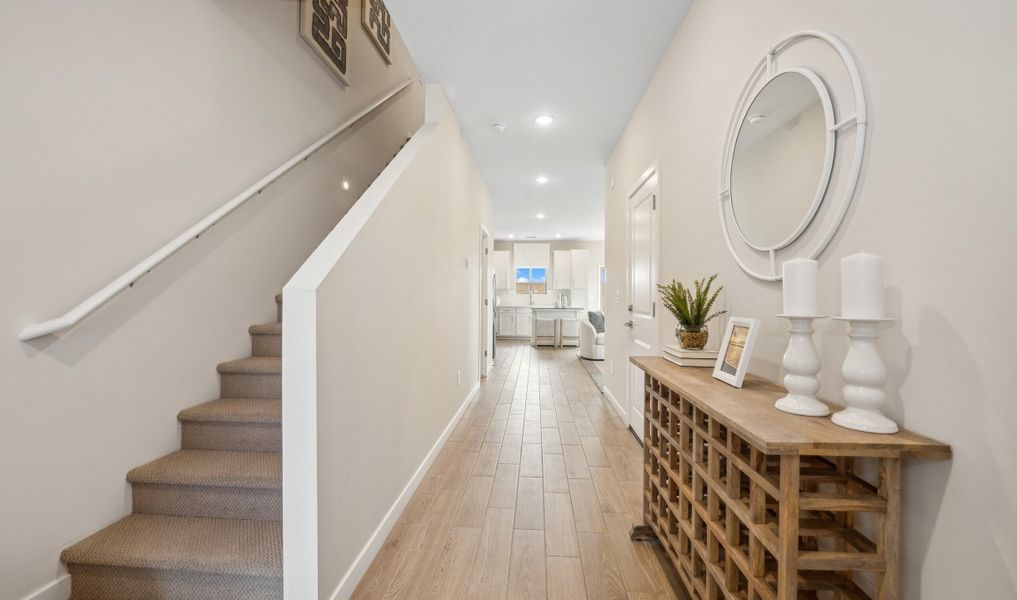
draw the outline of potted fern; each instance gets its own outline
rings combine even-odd
[[[677,319],[676,335],[682,348],[692,350],[702,350],[709,339],[708,322],[728,311],[711,312],[717,298],[724,286],[711,290],[717,274],[708,277],[694,282],[694,291],[674,279],[670,284],[657,286],[664,305]]]

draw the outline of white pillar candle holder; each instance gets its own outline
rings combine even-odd
[[[777,315],[789,320],[791,337],[783,359],[783,365],[786,371],[783,384],[789,393],[774,403],[780,411],[803,416],[822,417],[830,414],[830,408],[816,397],[820,384],[817,376],[821,368],[820,356],[813,342],[813,320],[823,318],[827,316],[805,316]]]
[[[834,414],[831,420],[836,424],[846,428],[870,433],[891,434],[898,432],[899,426],[881,412],[887,398],[884,389],[887,378],[886,369],[878,351],[877,344],[880,333],[880,326],[895,319],[889,318],[858,319],[841,317],[836,320],[847,321],[850,325],[851,345],[842,367],[842,373],[845,384],[843,391],[843,400],[846,408]]]

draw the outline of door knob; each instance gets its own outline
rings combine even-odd
[[[624,323],[624,326],[631,328],[634,326],[634,322],[632,321],[628,321]]]

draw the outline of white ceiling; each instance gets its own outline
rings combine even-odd
[[[604,238],[604,165],[692,0],[386,0],[392,15],[425,80],[444,85],[492,194],[495,237],[553,239],[560,233],[563,239],[599,240]],[[539,114],[552,114],[558,120],[545,130],[532,121]],[[504,133],[496,133],[490,126],[497,121],[508,125]],[[534,179],[545,174],[551,181],[541,187]]]

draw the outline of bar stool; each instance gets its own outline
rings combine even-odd
[[[560,347],[571,346],[578,347],[580,344],[580,319],[575,317],[564,317],[559,320],[559,339],[558,343]]]
[[[532,342],[533,346],[547,345],[556,346],[558,343],[558,319],[551,317],[538,317],[534,319]]]

